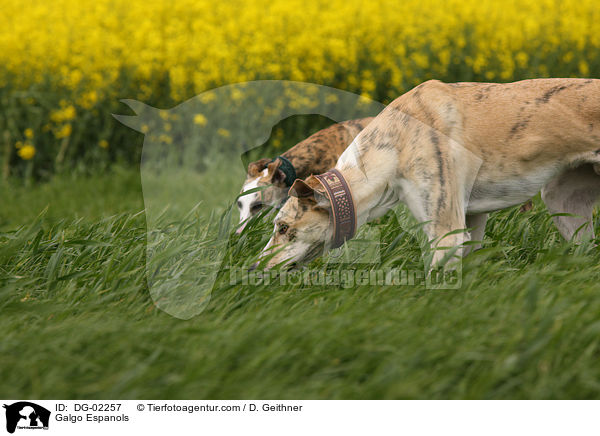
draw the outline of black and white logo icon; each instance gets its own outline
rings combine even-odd
[[[7,405],[2,405],[6,410],[6,429],[10,434],[14,433],[16,429],[48,429],[50,416],[51,412],[43,407],[31,402],[22,401]]]

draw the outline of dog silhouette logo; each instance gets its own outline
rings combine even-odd
[[[244,157],[250,153],[262,153],[261,148],[273,134],[273,129],[284,120],[296,116],[320,116],[335,122],[375,116],[385,108],[383,104],[356,94],[316,84],[288,81],[267,80],[232,84],[204,92],[170,109],[157,109],[137,100],[122,100],[136,115],[112,115],[121,123],[144,134],[140,171],[147,223],[146,254],[146,273],[150,294],[157,307],[171,315],[183,319],[189,319],[200,314],[209,304],[212,292],[220,274],[235,265],[229,265],[230,236],[237,223],[233,216],[239,191],[238,182],[229,184],[224,191],[218,193],[211,187],[221,179],[244,181],[248,172]],[[169,232],[169,223],[180,222],[197,213],[200,220],[205,211],[213,214],[218,225],[206,227],[200,244],[197,235]],[[228,169],[214,178],[212,171],[217,163],[223,161]],[[205,210],[207,205],[216,205],[214,210]]]
[[[7,405],[2,405],[6,410],[6,428],[9,433],[14,433],[16,429],[48,429],[50,416],[51,412],[43,407],[31,402],[22,401]]]

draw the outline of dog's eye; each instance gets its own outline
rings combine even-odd
[[[241,201],[237,201],[237,207],[240,209],[242,209],[242,205]]]
[[[254,203],[251,208],[251,212],[255,213],[261,210],[263,206],[261,203]]]
[[[283,224],[281,225],[280,226],[278,231],[280,235],[281,233],[282,235],[286,233],[289,227],[288,226],[288,225]]]

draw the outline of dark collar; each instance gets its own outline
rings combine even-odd
[[[285,183],[287,187],[291,187],[297,177],[295,169],[291,162],[286,158],[282,156],[278,156],[271,161],[272,162],[276,161],[278,158],[281,162],[279,168],[285,175]]]
[[[357,216],[352,193],[349,186],[340,172],[335,168],[323,174],[315,176],[326,190],[330,202],[332,207],[333,229],[333,241],[332,248],[337,248],[343,245],[344,241],[349,240],[353,237],[356,230]]]

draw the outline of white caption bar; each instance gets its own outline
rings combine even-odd
[[[263,401],[259,400],[239,401],[157,401],[151,400],[129,401],[69,401],[3,400],[5,407],[0,414],[0,434],[31,435],[127,435],[139,433],[146,435],[183,434],[303,435],[310,434],[378,435],[395,434],[424,435],[526,435],[536,434],[555,435],[575,434],[579,436],[600,434],[600,424],[597,419],[600,401],[351,401]]]

